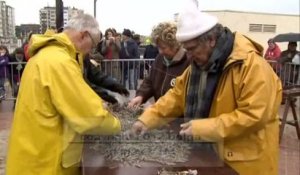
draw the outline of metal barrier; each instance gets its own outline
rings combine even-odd
[[[0,102],[3,99],[8,100],[15,100],[18,92],[18,90],[20,83],[21,76],[26,64],[26,62],[10,62],[5,68],[4,66],[5,71],[4,72],[5,77],[4,77],[3,81],[1,81],[0,88],[0,96],[3,96],[2,99],[0,98]],[[5,89],[2,89],[3,88]]]
[[[268,61],[272,67],[273,69],[280,78],[281,79],[283,88],[296,85],[300,85],[300,64],[290,63],[290,62],[282,64],[279,63],[275,61]]]
[[[99,68],[103,73],[111,76],[121,83],[127,88],[131,90],[136,90],[142,81],[144,77],[148,76],[150,72],[152,63],[154,62],[154,59],[115,59],[111,60],[103,60]],[[288,63],[282,64],[272,61],[268,61],[281,80],[284,88],[294,85],[300,85],[300,64]],[[22,72],[17,70],[22,70],[25,66],[26,62],[15,62],[13,63],[9,63],[7,70],[5,85],[5,100],[15,100],[20,82],[20,79]]]
[[[101,63],[101,69],[104,73],[113,77],[127,88],[130,90],[136,90],[138,86],[139,82],[140,79],[141,81],[144,77],[149,75],[152,63],[154,62],[154,59],[116,59],[112,60],[103,60]]]
[[[102,60],[99,69],[105,74],[109,75],[125,86],[128,90],[136,90],[144,77],[149,75],[152,63],[154,62],[154,59],[143,59],[137,58],[139,59],[120,59],[106,60]],[[18,90],[19,85],[23,70],[27,62],[10,62],[6,68],[5,75],[4,86],[5,94],[3,99],[8,100],[15,100],[17,96]]]

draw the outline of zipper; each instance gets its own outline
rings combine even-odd
[[[163,96],[163,91],[165,83],[166,80],[169,67],[167,67],[166,73],[164,79],[161,90],[161,96]]]
[[[220,83],[220,80],[224,79],[223,78],[223,77],[228,70],[232,67],[236,65],[244,63],[243,62],[243,60],[240,60],[236,61],[225,67],[225,68],[222,73],[221,77],[219,78],[219,82],[217,83]],[[216,92],[220,91],[218,90],[219,88],[217,85],[217,89],[215,93],[216,95]]]
[[[219,79],[218,85],[214,95],[215,96],[219,93],[220,89],[219,85],[220,81],[221,80],[222,80],[226,72],[232,67],[236,65],[244,63],[243,62],[243,60],[237,60],[239,61],[234,61],[236,62],[232,63],[225,68],[222,73],[221,77]]]
[[[234,66],[235,65],[243,63],[243,60],[238,60],[236,61],[225,67],[225,68],[222,73],[223,76],[225,72],[229,70],[228,69]],[[220,76],[220,78],[221,78],[221,77]]]

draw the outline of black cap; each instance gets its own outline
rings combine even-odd
[[[19,47],[15,49],[14,53],[17,54],[24,54],[24,52],[23,48]]]
[[[132,34],[130,30],[128,29],[124,29],[122,35],[129,36],[127,37],[132,37]]]
[[[270,38],[268,41],[268,43],[275,43],[273,38]]]
[[[289,42],[288,45],[293,46],[297,46],[297,42]]]

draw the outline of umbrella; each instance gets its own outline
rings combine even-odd
[[[300,33],[283,33],[285,34],[280,34],[274,37],[273,40],[276,42],[295,42],[300,41]]]

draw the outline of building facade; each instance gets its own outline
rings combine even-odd
[[[41,33],[41,26],[38,24],[21,24],[20,26],[16,26],[15,30],[16,32],[16,37],[19,39],[21,39],[21,42],[24,42],[28,37],[30,33],[37,34]]]
[[[55,7],[51,7],[47,6],[49,7],[44,7],[44,8],[40,10],[40,18],[41,32],[43,33],[48,29],[50,28],[55,29],[56,27],[56,9]],[[65,7],[63,8],[64,26],[65,26],[70,18],[70,17],[74,15],[74,14],[83,13],[83,10],[80,10],[73,7],[74,8],[69,7]]]
[[[14,8],[6,4],[5,1],[0,1],[0,43],[5,44],[13,43],[13,40],[15,36],[15,15]]]
[[[6,9],[5,11],[6,3],[4,1],[0,1],[0,37],[4,37],[4,29],[6,24],[5,21],[6,20],[5,18],[6,14],[5,16],[6,11],[5,13]]]

